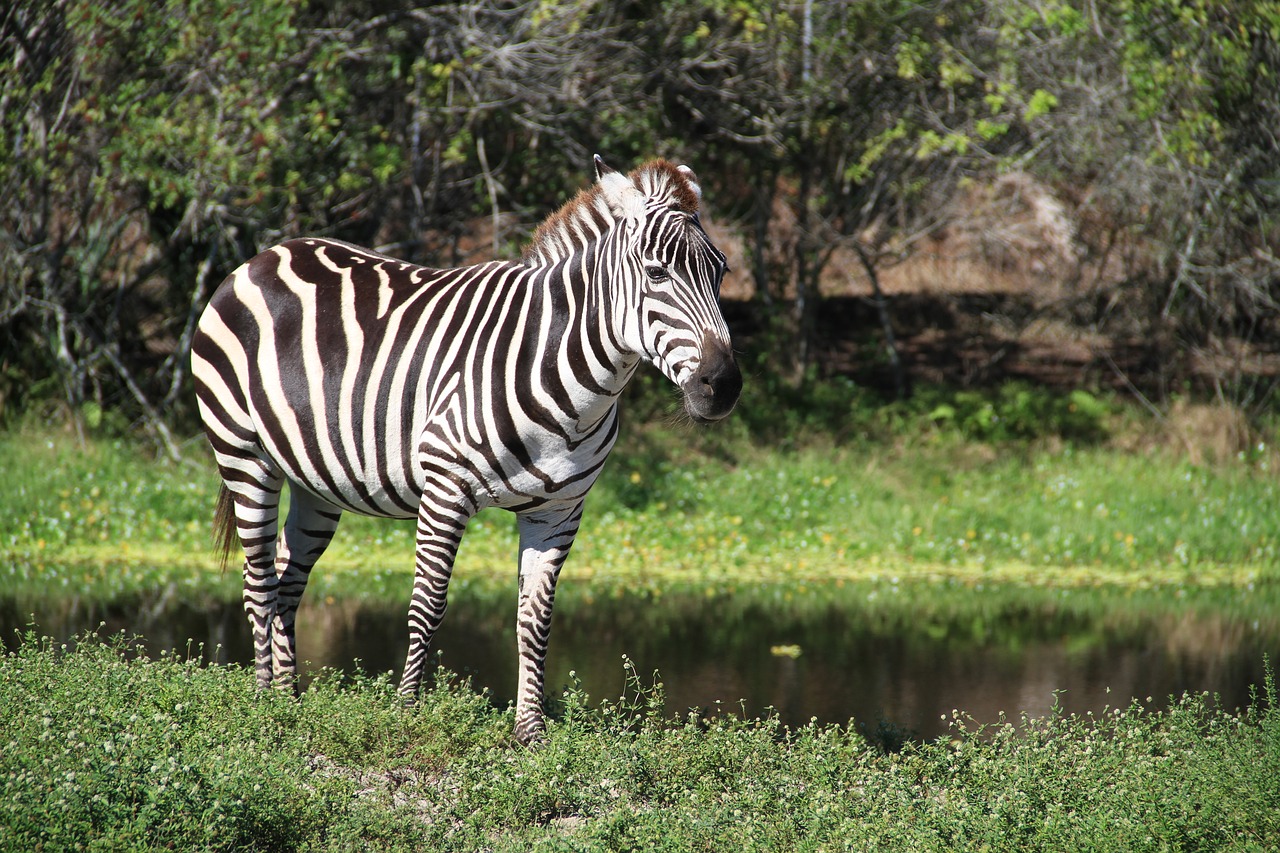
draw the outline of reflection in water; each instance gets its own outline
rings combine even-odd
[[[856,721],[873,728],[880,718],[930,739],[947,731],[941,717],[958,708],[983,723],[1049,713],[1056,702],[1066,712],[1095,712],[1151,697],[1156,708],[1183,691],[1219,693],[1224,707],[1240,707],[1248,703],[1250,686],[1262,683],[1264,654],[1280,658],[1280,629],[1216,617],[1166,616],[1118,627],[1074,617],[1044,618],[1043,612],[1003,621],[999,627],[936,623],[902,629],[868,628],[858,612],[836,606],[784,617],[765,607],[722,608],[711,602],[667,596],[660,604],[626,599],[585,603],[568,596],[553,629],[547,684],[552,692],[569,683],[572,670],[593,699],[616,698],[624,687],[623,655],[628,655],[646,682],[659,671],[671,713],[716,705],[758,716],[773,707],[785,724]],[[34,607],[38,632],[61,640],[104,623],[103,635],[123,630],[145,636],[149,650],[203,648],[206,659],[249,665],[252,655],[248,626],[238,603],[208,602],[196,607],[163,597],[143,607],[106,607],[71,603],[52,613]],[[354,602],[307,601],[299,618],[299,656],[313,673],[320,667],[351,668],[356,660],[366,672],[400,671],[406,646],[405,609]],[[436,644],[445,667],[468,676],[504,704],[512,698],[516,679],[514,604],[483,607],[456,595]],[[6,648],[13,647],[33,608],[0,601],[0,623]],[[773,654],[772,647],[799,646],[798,657]]]

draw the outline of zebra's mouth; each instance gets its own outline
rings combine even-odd
[[[685,411],[695,422],[705,424],[721,420],[731,412],[739,399],[743,382],[740,370],[731,352],[727,347],[718,344],[703,346],[703,357],[696,371],[682,386]]]

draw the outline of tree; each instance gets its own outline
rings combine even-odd
[[[5,129],[0,148],[0,252],[6,267],[0,287],[0,321],[10,333],[3,358],[9,370],[26,377],[55,376],[78,424],[97,422],[105,409],[125,406],[174,454],[163,413],[183,392],[187,341],[216,267],[255,250],[258,232],[291,219],[330,222],[355,209],[350,200],[395,168],[394,151],[361,145],[331,120],[333,102],[345,95],[340,79],[313,85],[341,56],[344,34],[300,33],[290,3],[260,3],[251,11],[222,0],[182,9],[129,0],[104,4],[60,0],[12,4],[3,19],[7,69],[0,81],[0,118]],[[307,159],[323,150],[332,163],[335,151],[346,167],[333,186],[303,187],[302,176]],[[195,287],[179,281],[196,270]]]
[[[722,221],[733,220],[745,235],[761,324],[772,330],[771,367],[802,388],[815,360],[815,328],[833,257],[853,258],[867,276],[899,394],[909,391],[910,368],[896,356],[892,303],[878,289],[879,274],[959,217],[967,194],[1018,174],[1062,190],[1077,209],[1088,251],[1124,261],[1120,280],[1085,283],[1060,311],[1105,332],[1152,338],[1216,363],[1219,396],[1260,402],[1271,387],[1244,367],[1251,352],[1277,336],[1277,238],[1280,11],[1269,1],[1131,0],[1109,4],[1040,0],[869,0],[857,3],[763,0],[539,0],[429,4],[411,9],[381,0],[265,1],[249,9],[231,0],[183,0],[158,6],[141,0],[15,0],[0,15],[0,415],[44,399],[62,400],[83,428],[111,412],[145,426],[172,450],[166,426],[186,400],[186,341],[210,288],[240,261],[286,236],[317,232],[381,247],[421,263],[456,264],[472,254],[482,221],[488,255],[510,252],[549,208],[584,181],[592,152],[626,162],[663,154],[695,164]]]
[[[1279,294],[1275,242],[1280,236],[1280,140],[1274,131],[1280,121],[1280,5],[1268,2],[1215,3],[1174,0],[1127,0],[1118,3],[1081,5],[1063,2],[1009,3],[1000,7],[1003,85],[1045,92],[1054,107],[1034,131],[1029,168],[1045,178],[1084,188],[1080,218],[1097,223],[1093,251],[1127,253],[1118,292],[1105,300],[1083,291],[1080,302],[1106,305],[1092,322],[1111,333],[1163,343],[1162,363],[1181,370],[1164,378],[1168,383],[1186,375],[1187,356],[1205,363],[1219,399],[1254,406],[1267,402],[1275,381],[1245,369],[1250,351],[1276,338]]]

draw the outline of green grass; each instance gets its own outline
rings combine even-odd
[[[891,447],[818,445],[779,454],[744,442],[718,445],[702,434],[648,431],[618,450],[589,500],[581,534],[565,574],[599,594],[691,588],[711,592],[780,585],[797,592],[812,584],[946,582],[1052,588],[1103,587],[1199,590],[1225,586],[1273,596],[1280,580],[1280,492],[1269,456],[1198,466],[1168,454],[1131,454],[1100,446],[1049,450],[1030,445],[902,444]],[[12,597],[74,595],[106,601],[173,584],[192,593],[234,597],[238,583],[235,570],[220,575],[210,543],[210,515],[218,481],[197,442],[184,466],[153,460],[125,443],[100,442],[80,448],[67,437],[38,437],[22,432],[0,435],[6,475],[0,483],[0,589]],[[322,595],[401,598],[412,567],[412,524],[347,516],[312,582]],[[515,530],[510,514],[489,510],[471,522],[454,575],[459,588],[509,589],[514,576]]]
[[[885,752],[845,726],[785,728],[773,720],[745,721],[729,717],[670,719],[663,706],[661,687],[630,675],[625,695],[601,704],[570,688],[560,699],[546,748],[530,752],[510,742],[511,715],[442,673],[416,709],[403,709],[386,679],[324,677],[299,700],[253,690],[251,672],[239,667],[204,667],[175,656],[137,657],[123,641],[81,637],[72,650],[29,636],[19,650],[0,658],[0,849],[200,849],[777,850],[1272,849],[1280,831],[1280,721],[1272,679],[1254,707],[1235,716],[1213,711],[1206,697],[1187,696],[1163,713],[1132,706],[1083,717],[1061,716],[978,729],[957,716],[948,740]]]
[[[1134,705],[1091,716],[1022,720],[981,730],[959,714],[947,740],[910,744],[891,728],[868,739],[854,726],[786,728],[775,721],[670,716],[660,688],[630,674],[625,697],[587,697],[574,688],[555,698],[549,746],[533,753],[511,744],[511,712],[445,674],[412,712],[401,708],[386,677],[322,675],[299,701],[254,691],[248,668],[200,665],[169,654],[140,658],[122,641],[82,637],[68,649],[30,635],[0,665],[0,849],[250,848],[255,849],[991,849],[1268,849],[1280,835],[1280,723],[1270,678],[1260,701],[1241,714],[1220,714],[1209,696],[1182,696],[1164,713]],[[581,536],[565,571],[559,610],[596,613],[602,598],[667,596],[670,607],[631,608],[619,631],[661,630],[643,620],[680,619],[710,602],[729,613],[765,606],[796,619],[837,606],[877,630],[972,630],[986,643],[1002,641],[1001,625],[1082,615],[1111,631],[1164,618],[1176,626],[1193,610],[1273,630],[1280,611],[1280,521],[1273,456],[1265,450],[1205,466],[1162,452],[1135,454],[1102,444],[1016,441],[990,445],[925,429],[882,442],[811,440],[777,450],[726,431],[631,429],[591,497]],[[198,440],[183,465],[157,461],[127,442],[95,441],[82,448],[64,434],[0,433],[0,599],[19,614],[27,603],[141,602],[167,588],[186,597],[238,598],[238,571],[219,572],[210,543],[210,515],[218,482]],[[308,594],[403,603],[411,571],[413,526],[348,516]],[[473,521],[460,554],[453,595],[509,601],[514,585],[515,532],[509,515],[488,511]]]

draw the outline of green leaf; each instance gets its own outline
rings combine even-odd
[[[1029,101],[1023,113],[1023,121],[1029,123],[1051,112],[1059,104],[1056,96],[1042,89],[1036,89]]]

